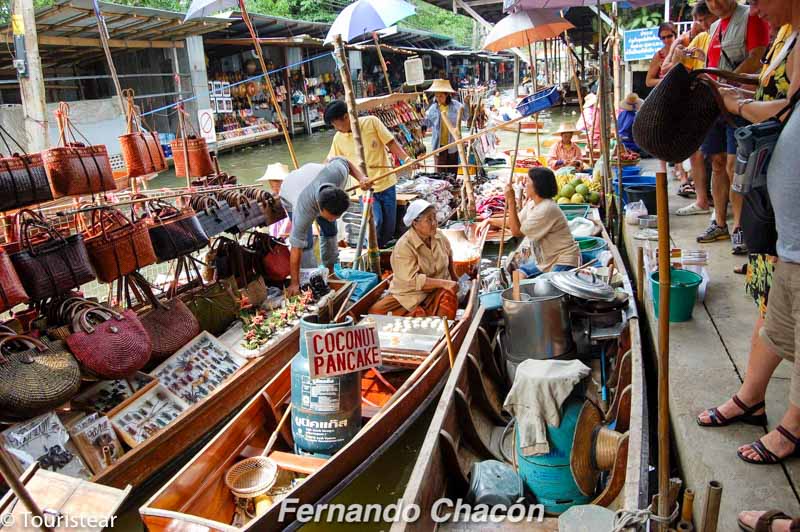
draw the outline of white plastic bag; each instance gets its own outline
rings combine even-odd
[[[629,203],[624,207],[625,213],[626,224],[639,226],[639,216],[647,215],[648,213],[647,209],[643,201],[639,200],[640,201]]]

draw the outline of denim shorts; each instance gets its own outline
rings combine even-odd
[[[713,155],[723,153],[731,155],[735,155],[737,150],[737,142],[734,135],[735,130],[739,127],[746,125],[748,122],[740,117],[734,117],[735,127],[730,126],[724,119],[720,118],[716,121],[709,131],[700,149],[704,155]]]

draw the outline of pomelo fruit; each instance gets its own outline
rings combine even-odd
[[[589,194],[589,202],[592,204],[599,204],[600,200],[600,193],[595,191],[594,191]]]
[[[580,194],[586,198],[589,194],[589,189],[587,185],[583,183],[581,183],[575,187],[575,193]]]
[[[584,203],[585,201],[584,196],[580,194],[577,193],[571,196],[571,203],[576,204]]]
[[[576,187],[582,184],[583,182],[581,178],[575,177],[575,178],[571,180],[570,184],[574,187]]]
[[[569,203],[569,199],[565,197],[560,197],[557,199],[557,203],[560,204],[567,204]]]
[[[575,188],[571,184],[567,184],[562,187],[560,191],[560,195],[566,198],[568,198],[572,197],[575,193]]]

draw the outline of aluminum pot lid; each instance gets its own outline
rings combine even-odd
[[[600,279],[594,273],[583,271],[567,271],[555,273],[550,279],[550,282],[565,293],[578,298],[593,301],[611,301],[615,299],[615,290],[611,286]]]

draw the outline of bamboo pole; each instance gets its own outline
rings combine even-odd
[[[505,239],[505,233],[508,215],[508,206],[504,201],[503,220],[501,232],[497,263],[497,268],[501,268],[501,263]],[[515,172],[515,167],[519,146],[519,142],[521,130],[521,123],[517,122],[517,129],[515,147],[512,157],[511,170],[509,181],[513,187],[513,183]]]
[[[367,171],[359,121],[358,122],[357,110],[349,66],[345,52],[344,44],[341,35],[337,35],[334,41],[336,61],[343,84],[353,138],[355,148],[356,165],[366,177]],[[367,211],[369,234],[369,249],[370,269],[380,276],[380,265],[379,256],[373,256],[373,242],[377,248],[377,237],[372,210],[367,206]]]
[[[658,343],[658,445],[659,515],[666,518],[672,511],[668,506],[668,500],[670,469],[669,410],[669,317],[671,280],[670,269],[670,239],[667,180],[665,172],[656,173],[657,212],[662,213],[658,218],[658,268],[659,290]]]
[[[280,109],[263,55],[263,51],[254,27],[247,11],[245,4],[245,0],[239,0],[239,4],[241,16],[251,35],[257,56],[262,70],[269,95],[274,108],[289,151],[292,162],[295,169],[299,168],[298,161],[294,150],[293,143],[283,116]],[[291,119],[291,112],[288,118]]]
[[[570,42],[566,29],[563,35],[565,44],[567,48],[568,60],[576,86],[576,90],[578,98],[579,110],[584,126],[584,130],[587,136],[587,142],[589,149],[590,166],[594,167],[593,150],[593,145],[592,136],[588,130],[588,126],[584,118],[583,109],[584,102],[582,92],[581,82],[577,75],[576,58],[576,53]]]
[[[466,203],[462,197],[462,205],[466,205],[463,209],[465,218],[469,219],[474,217],[476,205],[469,166],[466,160],[466,153],[463,143],[458,143],[457,146],[458,151],[464,173],[464,190],[466,198]],[[460,128],[461,108],[457,117],[457,125],[451,124],[443,112],[440,115],[441,121],[448,129],[453,136],[458,142],[462,137]]]
[[[391,84],[389,79],[388,70],[384,59],[379,41],[378,33],[373,31],[373,39],[375,43],[377,52],[384,77],[387,86],[388,94],[392,94]]]
[[[531,76],[534,95],[538,90],[538,84],[537,79],[538,75],[536,61],[536,57],[532,50],[531,42],[528,42],[528,50],[531,63]],[[537,158],[541,155],[540,128],[536,127],[536,135],[537,151],[536,149]],[[533,115],[538,127],[539,118],[539,114],[537,113]]]
[[[449,357],[450,367],[452,369],[455,363],[456,353],[452,340],[449,324],[447,317],[442,317],[445,335]]]
[[[695,494],[691,488],[687,488],[684,492],[680,520],[691,523],[693,516],[693,509]]]
[[[121,110],[125,113],[125,104],[120,83],[109,47],[107,29],[99,3],[95,3],[95,16],[101,43],[110,73],[118,98],[120,102]]]
[[[717,529],[721,497],[723,487],[721,482],[713,480],[708,483],[706,494],[701,524],[703,532],[716,532]]]
[[[606,58],[603,45],[603,22],[599,14],[603,12],[600,8],[600,0],[597,1],[598,13],[598,35],[599,43],[598,48],[600,72],[598,96],[598,105],[596,108],[600,113],[601,156],[603,157],[604,188],[606,192],[606,199],[610,193],[611,173],[609,142],[608,113],[607,101],[608,75],[606,64]],[[611,210],[606,202],[606,227],[610,226],[610,220]]]
[[[42,524],[39,529],[46,532],[50,532],[52,529],[46,525],[45,517],[42,511],[33,499],[22,482],[19,479],[5,456],[0,452],[0,473],[16,496],[25,506],[31,514],[41,520]]]

